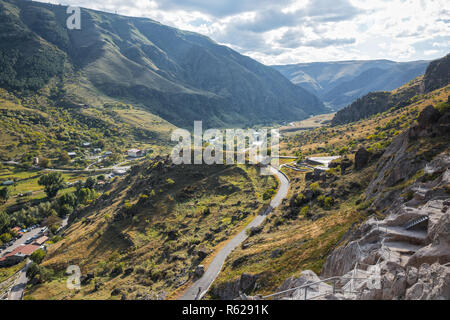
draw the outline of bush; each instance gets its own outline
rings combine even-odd
[[[28,269],[26,273],[26,276],[31,280],[36,280],[37,283],[43,283],[48,281],[51,280],[54,275],[54,273],[52,269],[47,268],[40,266],[37,264],[33,262]]]
[[[324,197],[326,196],[322,195],[317,198],[317,199],[320,205],[321,206],[326,209],[330,209],[333,205],[334,203],[334,199],[330,196]]]
[[[314,192],[318,191],[319,187],[319,183],[317,182],[312,183],[310,185],[310,189]]]
[[[450,111],[450,104],[447,102],[441,102],[439,103],[434,107],[439,111],[439,112],[443,114],[449,111]]]
[[[12,235],[9,233],[2,233],[4,234],[0,235],[0,240],[4,243],[6,243],[12,240]]]
[[[116,263],[113,268],[110,274],[113,278],[114,277],[122,273],[123,272],[124,264],[122,263]]]
[[[305,206],[301,208],[300,213],[301,216],[306,216],[308,215],[310,210],[309,206]]]
[[[334,204],[334,199],[331,197],[329,196],[325,198],[324,201],[323,205],[325,209],[331,209]]]
[[[46,255],[46,253],[43,249],[39,249],[37,250],[31,254],[30,259],[37,264],[40,264],[42,262]]]
[[[60,207],[59,212],[59,217],[64,217],[70,215],[73,211],[74,209],[70,206],[71,205],[65,204],[64,205]]]
[[[168,178],[167,177],[166,182],[168,185],[172,185],[175,184],[175,181],[170,178]]]
[[[59,225],[54,224],[49,227],[51,228],[49,228],[52,234],[56,234],[59,228]]]
[[[268,200],[272,198],[272,196],[277,192],[273,189],[270,189],[266,190],[263,194],[263,200]]]

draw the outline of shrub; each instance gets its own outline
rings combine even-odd
[[[30,257],[32,261],[36,263],[36,264],[40,264],[45,257],[46,256],[46,252],[42,249],[38,249],[32,253]]]
[[[127,200],[124,202],[124,208],[128,210],[132,208],[134,206],[129,202],[131,201]]]
[[[166,182],[168,185],[172,185],[176,183],[175,182],[173,179],[169,178],[168,179],[167,177]]]
[[[310,185],[310,189],[315,192],[319,189],[319,183],[317,182],[312,183]]]
[[[301,216],[307,216],[309,212],[310,209],[309,206],[305,206],[301,208],[300,213]]]
[[[59,228],[59,225],[55,224],[54,224],[49,227],[51,228],[49,228],[52,234],[56,234]]]
[[[266,190],[263,194],[263,200],[268,200],[272,198],[272,196],[277,192],[273,189],[270,189]]]
[[[64,205],[60,207],[59,212],[59,217],[64,217],[70,215],[73,211],[74,209],[70,206],[71,205],[65,204]]]
[[[449,111],[450,111],[450,106],[449,102],[441,102],[439,103],[434,107],[439,111],[439,112],[443,114]]]
[[[26,273],[26,276],[31,280],[36,280],[37,283],[43,283],[48,281],[51,280],[54,275],[54,273],[52,269],[47,268],[40,266],[37,264],[33,262],[28,269]]]
[[[124,263],[122,262],[118,263],[116,263],[113,268],[110,274],[113,278],[114,277],[122,273],[124,268]]]
[[[328,209],[332,209],[331,208],[334,204],[334,199],[331,197],[329,196],[325,198],[323,204],[324,208]]]

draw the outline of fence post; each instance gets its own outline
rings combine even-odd
[[[307,300],[307,293],[308,287],[305,287],[305,293],[304,300]]]

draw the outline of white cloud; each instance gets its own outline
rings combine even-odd
[[[67,0],[61,4],[70,4],[132,16],[148,17],[174,27],[201,33],[240,52],[267,64],[294,63],[312,61],[361,59],[390,59],[399,61],[419,59],[433,59],[447,54],[450,50],[450,2],[446,0],[310,0],[138,0],[107,0],[100,2],[81,0]]]

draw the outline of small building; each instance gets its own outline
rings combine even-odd
[[[12,232],[19,233],[21,229],[19,228],[21,227],[15,227],[11,229]]]
[[[43,237],[40,237],[34,241],[34,244],[41,246],[42,245],[47,241],[50,239],[46,236],[41,236]]]
[[[115,169],[114,171],[113,169],[113,174],[119,176],[125,175],[127,172],[127,170],[125,169]]]
[[[76,156],[76,153],[74,152],[68,152],[68,155],[72,158]]]
[[[93,151],[93,153],[97,154],[101,152],[103,150],[99,148],[94,148]]]
[[[10,180],[6,181],[4,181],[3,180],[2,185],[7,186],[13,185],[14,183],[14,181]]]
[[[86,147],[88,147],[92,144],[89,142],[85,142],[81,144],[83,145],[81,146]]]
[[[140,157],[143,155],[142,150],[138,149],[131,149],[129,150],[128,151],[128,156],[133,157],[135,158]]]
[[[27,245],[22,245],[16,248],[12,251],[3,256],[0,260],[0,267],[12,266],[22,261],[27,257],[31,255],[34,252],[43,247],[40,245],[33,244],[29,244]]]
[[[34,157],[33,160],[33,165],[39,165],[39,157]]]

